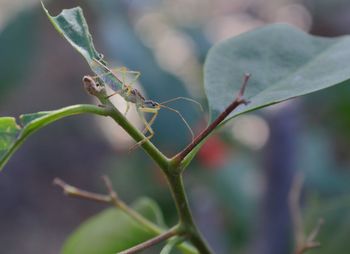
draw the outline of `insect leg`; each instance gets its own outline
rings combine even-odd
[[[154,133],[153,128],[152,130],[151,126],[153,123],[158,114],[159,108],[153,108],[141,107],[143,108],[138,108],[138,111],[141,118],[145,125],[145,135],[148,131],[150,134],[149,136],[146,136],[146,139],[150,140],[153,137]],[[148,122],[145,117],[144,114],[145,113],[152,113],[153,115],[150,121]]]
[[[145,126],[145,128],[143,132],[145,132],[145,135],[148,131],[149,135],[132,146],[130,150],[132,150],[141,145],[148,140],[149,140],[154,136],[154,132],[151,126],[154,122],[158,114],[159,108],[151,108],[144,107],[140,108],[137,108],[137,111],[141,119]],[[145,117],[145,114],[143,113],[152,113],[153,115],[150,121],[148,122]]]
[[[153,124],[158,114],[158,110],[159,110],[158,108],[156,112],[151,111],[153,112],[147,112],[149,113],[153,113],[153,115],[148,123],[148,124],[150,128]],[[146,134],[148,129],[147,128],[145,124],[145,127],[142,132],[145,134]],[[151,109],[154,110],[154,108]]]

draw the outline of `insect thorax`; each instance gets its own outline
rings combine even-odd
[[[137,89],[128,87],[125,87],[121,92],[121,96],[127,101],[136,104],[143,105],[143,103],[145,100],[145,99],[142,95]]]

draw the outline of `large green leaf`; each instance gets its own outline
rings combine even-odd
[[[345,82],[350,79],[350,37],[346,36],[335,38],[324,38],[309,35],[295,28],[285,24],[273,24],[241,35],[227,40],[213,47],[208,54],[205,65],[205,89],[208,99],[212,119],[225,109],[234,99],[241,85],[243,75],[248,72],[252,75],[244,96],[251,102],[247,105],[242,105],[229,115],[226,120],[245,112],[263,107]]]
[[[110,208],[103,211],[89,219],[76,229],[68,239],[64,245],[62,253],[65,254],[111,254],[129,248],[150,238],[155,236],[157,234],[146,229],[128,215],[121,211],[115,208]],[[147,198],[143,198],[138,201],[132,206],[135,210],[154,223],[159,223],[159,218],[160,210],[155,202]]]
[[[20,125],[16,124],[16,119],[12,117],[0,117],[0,171],[9,159],[13,154],[28,137],[30,135],[41,128],[55,121],[65,117],[77,114],[86,113],[93,113],[97,114],[104,115],[105,113],[104,109],[93,105],[75,105],[67,107],[57,110],[41,112],[30,114],[21,115],[19,119],[20,121]]]

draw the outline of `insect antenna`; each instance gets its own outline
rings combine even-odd
[[[163,105],[174,101],[180,100],[184,100],[197,104],[195,105],[199,105],[198,106],[202,112],[204,111],[202,105],[197,101],[193,99],[185,97],[178,97],[174,98],[164,101],[159,104]]]
[[[175,109],[164,105],[160,103],[159,102],[159,106],[163,108],[165,108],[169,110],[174,112],[179,115],[179,116],[185,124],[189,131],[190,131],[192,138],[193,141],[194,139],[194,133],[187,121],[185,119],[179,111]]]

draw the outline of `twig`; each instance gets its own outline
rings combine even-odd
[[[126,250],[116,253],[118,254],[131,254],[136,253],[140,251],[148,248],[154,245],[172,237],[178,234],[178,230],[176,226],[168,231],[165,232],[155,237],[144,242]]]
[[[102,179],[104,182],[110,197],[113,201],[114,204],[118,203],[119,200],[117,195],[113,188],[111,180],[105,175],[104,176],[103,174]]]
[[[299,173],[296,173],[294,177],[289,195],[289,205],[292,223],[294,235],[294,238],[296,246],[300,246],[304,244],[305,236],[303,226],[302,215],[301,215],[299,203],[303,184],[303,175]]]
[[[307,243],[315,243],[315,238],[316,238],[319,233],[322,226],[324,222],[324,221],[321,217],[313,230],[312,230],[307,239]],[[318,245],[320,245],[320,243],[316,243]]]
[[[182,161],[194,148],[212,132],[230,113],[240,105],[243,104],[247,104],[248,102],[243,97],[245,89],[248,83],[248,81],[251,75],[247,72],[244,76],[242,85],[239,92],[236,97],[234,101],[218,116],[214,121],[195,138],[190,144],[174,157],[174,160],[178,162]]]
[[[308,237],[305,236],[304,229],[303,221],[299,205],[301,193],[303,182],[303,175],[299,173],[300,174],[296,174],[290,193],[289,198],[289,202],[291,214],[293,228],[295,241],[295,254],[302,254],[306,252],[311,249],[315,248],[320,247],[321,244],[315,240],[320,231],[321,227],[324,222],[321,218],[311,232]]]
[[[323,225],[324,221],[321,217],[318,222],[305,241],[302,245],[296,248],[296,254],[302,254],[307,252],[308,250],[320,247],[322,243],[315,241],[315,239],[319,233],[320,230],[322,225]]]
[[[104,203],[112,205],[123,211],[150,231],[157,234],[160,234],[164,231],[159,227],[145,218],[123,202],[123,201],[119,199],[116,193],[113,189],[111,182],[109,178],[103,175],[103,179],[109,193],[105,195],[91,192],[83,190],[73,186],[66,183],[62,180],[58,178],[54,178],[53,184],[61,187],[66,195],[69,196],[82,199],[85,199],[101,203]]]
[[[53,182],[53,184],[62,188],[64,192],[65,195],[77,198],[80,198],[102,203],[110,203],[111,201],[110,196],[95,193],[86,191],[75,187],[66,183],[61,179],[59,178],[55,178]]]
[[[165,233],[164,229],[155,224],[135,211],[121,200],[118,197],[117,193],[113,189],[112,184],[110,180],[107,176],[103,176],[102,178],[108,191],[108,194],[100,194],[83,190],[68,184],[62,180],[58,178],[54,178],[53,184],[58,186],[62,188],[65,194],[72,197],[94,201],[96,202],[109,204],[114,206],[126,213],[136,221],[142,225],[151,232],[158,235],[156,238],[164,234],[171,232],[176,229],[177,231],[178,225],[167,231]],[[187,253],[191,253],[196,254],[197,252],[193,247],[185,243],[178,246],[179,248]],[[179,229],[176,234],[180,235],[182,234]]]

